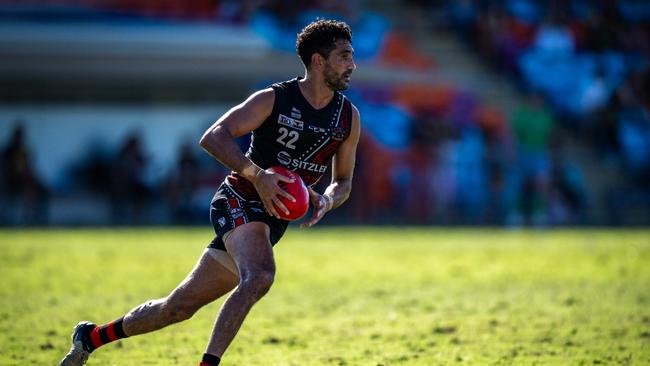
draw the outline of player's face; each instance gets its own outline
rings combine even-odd
[[[348,89],[352,72],[356,67],[353,58],[354,51],[350,43],[346,40],[338,40],[336,43],[336,48],[330,52],[329,56],[326,60],[323,74],[326,85],[331,89],[335,91],[339,91]]]

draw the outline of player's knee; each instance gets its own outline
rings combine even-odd
[[[241,276],[240,287],[246,293],[254,300],[258,300],[266,294],[270,289],[274,281],[275,275],[275,268],[268,268],[249,272],[243,272]]]
[[[173,298],[168,298],[165,304],[164,308],[164,312],[166,316],[167,320],[173,323],[183,321],[188,319],[192,317],[196,312],[198,310],[197,307],[188,302]]]

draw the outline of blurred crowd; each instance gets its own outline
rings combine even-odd
[[[521,0],[485,1],[474,0],[442,1],[408,1],[425,13],[443,14],[441,26],[453,31],[497,71],[509,76],[527,98],[511,115],[482,101],[475,93],[454,86],[417,84],[356,85],[346,93],[361,111],[363,125],[352,197],[329,222],[398,224],[565,225],[593,223],[589,209],[605,199],[610,210],[606,223],[622,223],[629,207],[650,204],[650,75],[648,64],[650,53],[650,3],[631,1],[543,1]],[[404,36],[394,31],[385,16],[361,10],[362,1],[116,1],[86,2],[93,11],[110,9],[112,16],[136,16],[235,23],[251,27],[278,49],[293,52],[296,31],[317,16],[345,19],[353,25],[356,59],[436,73],[435,59],[423,54]],[[130,135],[117,150],[106,154],[90,154],[69,171],[77,188],[109,200],[114,224],[147,223],[145,211],[153,204],[163,202],[174,223],[205,223],[207,201],[226,171],[199,150],[196,144],[181,147],[174,170],[162,181],[152,182],[145,180],[148,163],[147,154],[137,135]],[[29,152],[22,142],[24,131],[19,128],[3,149],[2,201],[25,207],[24,223],[41,223],[44,219],[39,203],[47,202],[51,188],[44,187],[30,167]],[[590,147],[606,169],[621,175],[607,197],[593,197],[584,170],[566,148],[577,141]],[[246,138],[240,144],[246,150]],[[328,177],[319,183],[323,188]]]
[[[555,182],[553,160],[559,158],[564,161],[566,179],[575,187],[579,187],[580,173],[566,160],[572,157],[561,153],[562,142],[553,138],[553,134],[570,135],[574,141],[587,145],[600,164],[600,175],[620,175],[617,185],[610,187],[604,197],[586,197],[590,200],[606,200],[609,213],[609,222],[617,222],[617,218],[635,214],[639,209],[647,215],[650,199],[650,5],[648,1],[520,0],[483,1],[473,0],[448,1],[411,1],[427,14],[437,14],[443,26],[456,32],[462,40],[496,71],[510,77],[523,93],[529,94],[534,102],[524,106],[509,119],[519,161],[527,161],[524,171],[537,170],[542,181]],[[556,205],[550,200],[543,200],[550,213]],[[545,117],[533,118],[529,115],[535,108]],[[540,193],[544,184],[533,184]],[[551,198],[556,194],[541,194]]]
[[[365,124],[359,151],[359,165],[357,170],[356,191],[364,192],[354,197],[349,209],[355,221],[403,222],[427,224],[535,225],[586,224],[587,200],[585,182],[579,168],[564,151],[564,139],[554,130],[555,120],[540,94],[534,94],[510,116],[491,106],[483,104],[475,94],[450,87],[430,87],[415,85],[403,85],[389,90],[383,97],[391,101],[369,102],[369,96],[356,96],[353,90],[350,94],[359,108]],[[359,94],[373,93],[362,89]]]
[[[514,77],[524,90],[541,93],[548,102],[552,111],[564,125],[588,137],[600,153],[620,155],[632,174],[639,174],[642,166],[648,162],[648,109],[650,102],[650,3],[630,0],[612,1],[540,1],[519,0],[497,2],[459,1],[449,2],[446,12],[451,25],[489,62],[497,69]],[[629,150],[637,150],[637,154],[629,154]],[[645,142],[636,141],[635,135]]]

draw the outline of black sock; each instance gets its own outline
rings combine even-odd
[[[204,353],[202,358],[202,362],[198,365],[201,366],[218,366],[220,362],[221,358],[214,355],[206,353]]]

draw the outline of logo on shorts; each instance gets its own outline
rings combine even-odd
[[[304,122],[297,119],[291,118],[286,116],[282,114],[279,114],[278,119],[278,123],[285,126],[299,130],[303,130],[303,128]]]
[[[301,117],[301,111],[294,107],[292,107],[291,113],[291,117],[298,119],[302,118]]]
[[[255,212],[262,213],[264,212],[264,210],[260,208],[256,207],[251,207],[251,210]]]
[[[234,208],[230,208],[230,214],[233,218],[237,218],[243,216],[244,213],[242,209],[238,207]]]
[[[218,220],[218,222],[221,227],[225,226],[226,222],[226,219],[224,217],[220,217]]]

